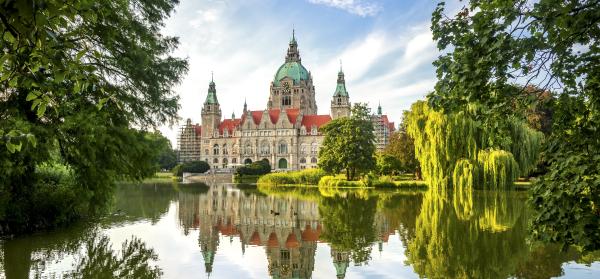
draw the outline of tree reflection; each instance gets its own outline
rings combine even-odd
[[[370,260],[371,246],[376,239],[374,224],[378,197],[360,195],[350,192],[343,195],[335,195],[332,197],[324,197],[319,205],[319,213],[325,229],[320,238],[330,243],[331,247],[337,251],[349,252],[351,258],[356,265]]]
[[[420,276],[430,278],[506,278],[515,270],[517,265],[527,254],[527,246],[525,242],[526,220],[521,214],[523,209],[515,203],[521,204],[514,197],[510,197],[511,193],[502,191],[477,191],[469,193],[449,194],[442,189],[438,190],[429,190],[424,196],[420,215],[417,219],[415,240],[408,247],[408,260]]]
[[[139,239],[134,237],[130,240],[124,242],[119,252],[114,251],[107,236],[100,236],[87,240],[82,258],[80,258],[75,271],[68,277],[75,278],[160,278],[162,273],[158,266],[152,266],[151,263],[158,260],[157,254],[151,249],[146,247],[145,243]]]

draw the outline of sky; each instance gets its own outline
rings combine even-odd
[[[439,54],[430,32],[430,17],[438,1],[430,0],[209,0],[181,0],[175,12],[167,21],[162,33],[166,35],[179,37],[180,45],[173,55],[189,59],[189,70],[174,90],[180,97],[179,123],[173,127],[160,127],[161,132],[171,140],[176,148],[177,127],[190,118],[193,123],[201,123],[200,113],[213,72],[218,96],[224,118],[230,118],[233,112],[239,119],[246,99],[250,110],[262,110],[266,108],[270,84],[279,66],[284,63],[284,57],[294,29],[303,65],[312,72],[319,114],[329,114],[331,97],[335,89],[337,75],[341,59],[351,103],[367,102],[374,112],[379,102],[390,120],[398,123],[404,110],[432,90],[436,81],[435,69],[432,64]]]

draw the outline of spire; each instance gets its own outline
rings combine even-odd
[[[342,70],[342,66],[341,61],[340,59],[340,70],[338,73],[337,84],[336,89],[334,93],[334,96],[341,96],[348,97],[348,93],[346,89],[345,82],[344,74]]]
[[[232,112],[232,117],[231,115],[232,120],[235,119],[235,112]]]
[[[382,114],[382,108],[379,100],[379,104],[377,110],[378,115],[381,116]]]
[[[218,104],[218,102],[216,94],[216,88],[213,77],[211,72],[211,81],[209,84],[208,92],[205,104]]]
[[[286,62],[299,62],[301,61],[297,42],[295,36],[295,29],[293,29],[292,36],[291,40],[290,40],[288,49],[286,57]]]

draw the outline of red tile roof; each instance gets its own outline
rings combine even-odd
[[[316,125],[318,129],[319,128],[332,120],[330,115],[304,115],[302,119],[301,125],[306,127],[307,131],[308,130],[314,125]]]
[[[279,117],[281,111],[278,109],[272,109],[268,111],[268,113],[270,117],[271,123],[276,123]]]
[[[224,130],[228,130],[229,133],[232,134],[234,129],[240,125],[241,121],[241,119],[225,119],[220,123],[218,128],[219,130],[219,134],[223,134],[224,132]]]
[[[286,247],[289,248],[296,248],[300,246],[299,242],[296,237],[294,233],[290,233],[286,241]]]
[[[254,231],[254,232],[251,237],[250,242],[250,244],[254,245],[258,245],[257,246],[261,244],[261,240],[259,235],[258,232]]]
[[[267,243],[269,247],[278,247],[279,245],[278,241],[277,236],[273,231],[269,236],[268,241],[268,243]]]
[[[297,109],[287,109],[286,111],[288,118],[289,121],[293,124],[295,123],[298,116],[300,112],[300,109],[296,108]]]
[[[257,126],[260,122],[262,117],[263,111],[252,111],[250,112],[251,114],[254,122]]]

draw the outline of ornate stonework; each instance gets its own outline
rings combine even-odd
[[[211,79],[206,99],[201,110],[202,125],[194,124],[188,119],[185,125],[181,127],[178,140],[179,162],[205,160],[214,168],[231,168],[238,165],[265,159],[269,161],[273,169],[285,170],[311,168],[317,167],[318,151],[323,139],[319,128],[333,119],[350,115],[351,105],[345,83],[344,74],[341,68],[338,74],[337,85],[331,101],[331,115],[318,115],[312,74],[302,65],[295,34],[290,41],[284,63],[277,71],[270,87],[270,96],[265,110],[253,111],[248,110],[245,103],[240,119],[233,116],[229,119],[222,119],[221,109],[218,101],[215,82]],[[394,128],[394,123],[388,121],[387,116],[379,114],[374,116],[376,131],[378,149],[382,149]]]

